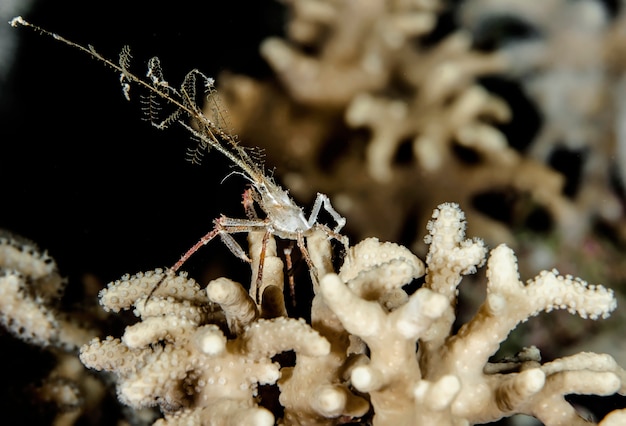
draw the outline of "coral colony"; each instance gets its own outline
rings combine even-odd
[[[464,215],[457,204],[445,203],[434,210],[426,238],[429,248],[425,263],[400,245],[369,238],[351,247],[338,272],[331,265],[331,244],[321,229],[306,238],[311,260],[321,278],[311,302],[311,322],[285,316],[283,295],[283,266],[272,241],[267,246],[260,305],[241,284],[224,277],[213,280],[204,288],[184,273],[157,270],[124,276],[100,291],[100,303],[107,312],[130,310],[140,321],[128,326],[120,337],[94,338],[80,347],[80,360],[88,368],[112,373],[120,402],[136,409],[158,405],[164,417],[154,424],[248,424],[253,425],[370,423],[377,425],[454,425],[486,423],[518,413],[534,416],[547,425],[590,425],[564,397],[570,394],[608,395],[626,392],[626,374],[610,355],[584,352],[542,363],[538,347],[522,348],[514,358],[492,362],[490,358],[517,325],[540,313],[560,309],[594,320],[605,318],[617,307],[613,291],[554,271],[545,271],[524,283],[519,280],[515,255],[505,244],[488,251],[480,239],[466,239]],[[86,331],[66,320],[44,301],[57,290],[59,278],[52,260],[27,243],[5,236],[0,250],[3,272],[0,287],[2,323],[18,337],[45,347],[66,348],[76,341],[86,341]],[[458,289],[465,276],[474,274],[486,262],[487,296],[474,317],[453,333]],[[253,269],[257,266],[264,232],[249,233]],[[616,410],[598,424],[617,425],[626,423],[626,410]],[[260,386],[277,385],[275,397],[282,408],[260,396]],[[276,361],[276,355],[293,350],[296,364],[286,366]],[[424,285],[409,296],[402,287],[423,276]],[[71,389],[89,389],[79,382]],[[78,398],[68,390],[60,395]],[[162,283],[147,301],[155,284]],[[74,380],[87,380],[84,372]]]
[[[439,2],[366,2],[353,9],[350,2],[300,2],[291,18],[290,41],[268,39],[261,50],[289,95],[281,101],[344,112],[347,125],[373,129],[362,165],[349,161],[341,173],[355,174],[360,168],[369,176],[368,189],[400,187],[402,175],[392,162],[402,140],[412,136],[417,173],[434,194],[422,198],[432,213],[422,227],[423,260],[406,247],[367,236],[354,245],[341,232],[346,222],[340,206],[366,213],[351,216],[357,221],[367,217],[367,207],[358,206],[358,198],[345,193],[336,210],[331,204],[332,193],[318,195],[311,212],[307,215],[230,134],[224,132],[210,106],[197,105],[195,89],[202,83],[210,100],[214,94],[213,81],[194,69],[178,89],[166,83],[157,58],[151,59],[145,81],[129,71],[130,51],[125,47],[117,63],[17,17],[10,24],[33,28],[86,53],[118,71],[125,97],[130,97],[131,85],[148,93],[146,107],[154,126],[182,125],[199,141],[190,158],[195,162],[210,146],[223,155],[252,185],[244,194],[245,219],[219,217],[211,230],[172,267],[124,275],[101,290],[93,318],[75,317],[57,307],[65,282],[52,258],[30,241],[7,232],[0,234],[0,323],[17,338],[46,350],[56,365],[34,390],[36,397],[55,408],[54,425],[73,425],[103,404],[108,390],[114,389],[127,421],[137,424],[172,425],[480,425],[523,413],[547,425],[625,425],[626,409],[616,409],[601,419],[592,418],[565,397],[572,395],[626,395],[626,373],[611,355],[584,351],[543,362],[538,346],[518,347],[515,355],[502,358],[499,352],[516,326],[542,313],[564,310],[583,319],[604,320],[618,307],[614,291],[550,269],[522,282],[510,231],[471,212],[467,216],[456,202],[466,203],[470,193],[496,181],[529,194],[550,212],[560,228],[594,215],[591,203],[581,210],[561,194],[563,180],[536,159],[528,159],[507,145],[503,135],[483,120],[503,121],[511,114],[506,104],[472,83],[479,74],[511,66],[504,56],[471,53],[467,34],[454,34],[421,56],[409,49],[411,37],[432,31]],[[231,253],[250,264],[250,283],[239,283],[225,276],[201,284],[184,272],[184,263],[196,250],[218,236]],[[329,132],[324,121],[296,123],[284,133],[286,151],[297,145],[315,151]],[[288,276],[289,259],[277,247],[277,239],[292,240],[305,259],[310,277]],[[461,318],[459,290],[483,281],[487,292],[471,316]],[[382,97],[393,73],[403,75],[417,98],[397,100]],[[313,289],[306,320],[288,315],[289,293]],[[453,142],[480,154],[482,167],[478,173],[452,159]],[[294,45],[313,45],[320,38],[327,44],[315,50],[319,58],[304,58]],[[259,100],[268,94],[253,83],[236,78],[225,83],[254,91]],[[301,179],[324,186],[324,178],[284,176],[297,193]],[[126,315],[135,321],[113,330],[102,326]],[[475,221],[485,238],[466,238],[466,227]],[[320,28],[341,21],[340,31],[321,35]],[[231,235],[237,233],[247,235],[247,250]],[[317,214],[325,210],[332,224],[321,223]],[[415,58],[423,62],[420,74],[412,71]],[[448,193],[442,174],[456,183]],[[544,177],[541,185],[523,176]],[[247,115],[234,105],[236,119]],[[299,131],[316,128],[306,138]],[[474,4],[489,9],[489,1]],[[164,105],[170,115],[158,115]]]

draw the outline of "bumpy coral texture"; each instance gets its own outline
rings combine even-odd
[[[340,424],[352,421],[384,425],[465,425],[483,423],[520,413],[536,417],[547,425],[589,425],[563,397],[569,394],[609,395],[626,392],[626,374],[610,355],[584,352],[543,363],[537,347],[524,348],[515,356],[494,362],[489,360],[516,326],[541,312],[564,309],[583,318],[604,319],[617,307],[613,291],[547,270],[523,284],[519,279],[514,252],[503,244],[489,251],[480,239],[466,239],[464,214],[456,204],[445,203],[434,211],[426,239],[430,248],[425,263],[402,246],[369,238],[350,248],[338,273],[333,270],[330,241],[321,232],[306,239],[311,259],[321,280],[314,288],[310,323],[286,316],[282,296],[282,265],[272,241],[267,248],[272,277],[264,273],[260,305],[241,285],[223,277],[210,282],[205,292],[193,279],[159,270],[125,277],[110,284],[99,297],[106,310],[132,309],[140,321],[126,328],[121,338],[96,339],[81,349],[81,359],[88,367],[114,372],[120,400],[134,408],[158,404],[165,416],[157,424]],[[465,276],[475,274],[486,261],[487,297],[473,318],[453,333],[459,286]],[[253,263],[258,267],[261,234],[249,235]],[[626,415],[626,411],[616,411],[598,424],[613,425]],[[419,277],[425,281],[418,290],[408,295],[404,287]],[[275,355],[293,350],[295,364]]]
[[[57,411],[53,421],[54,426],[72,425],[87,409],[100,402],[104,394],[104,388],[98,381],[88,375],[86,369],[81,365],[76,356],[77,349],[89,340],[97,332],[88,323],[59,310],[57,305],[66,285],[66,279],[60,275],[55,261],[48,253],[41,251],[33,242],[15,234],[0,230],[0,325],[16,337],[30,344],[38,346],[48,351],[56,361],[53,368],[36,385],[32,385],[34,403],[44,406],[54,406]]]
[[[2,275],[0,283],[0,320],[5,327],[18,337],[34,344],[44,346],[58,340],[60,327],[51,305],[56,297],[61,294],[64,284],[64,280],[58,273],[55,262],[47,253],[43,253],[32,243],[10,234],[5,234],[0,239],[0,264]]]
[[[161,424],[244,424],[266,425],[274,424],[274,415],[258,404],[258,385],[273,385],[280,376],[280,364],[271,361],[273,356],[292,349],[296,354],[311,357],[329,354],[329,343],[301,319],[295,319],[282,316],[270,319],[259,318],[262,314],[270,315],[276,305],[271,288],[277,277],[282,282],[282,263],[277,271],[265,270],[263,290],[267,305],[257,305],[240,284],[225,278],[214,279],[203,291],[195,281],[183,275],[175,276],[160,270],[125,277],[111,284],[101,292],[100,299],[105,309],[117,311],[134,307],[133,311],[142,321],[126,328],[123,338],[96,339],[81,349],[81,359],[88,367],[114,372],[117,378],[118,395],[122,402],[136,408],[158,405],[165,414]],[[268,265],[279,263],[271,244],[267,256]],[[256,248],[262,234],[251,236],[251,246]]]
[[[457,205],[445,204],[437,209],[429,226],[427,241],[430,245],[427,261],[428,268],[424,286],[414,293],[406,304],[391,312],[386,312],[378,303],[364,300],[350,291],[339,277],[328,274],[321,283],[322,292],[347,329],[364,340],[371,351],[370,362],[353,370],[351,380],[357,390],[369,392],[374,409],[374,424],[471,424],[488,422],[517,413],[533,415],[548,425],[565,424],[587,424],[563,398],[564,394],[575,393],[611,394],[624,391],[624,372],[610,356],[584,353],[540,365],[538,351],[531,360],[520,358],[505,369],[488,361],[515,326],[542,311],[567,309],[584,317],[606,317],[616,306],[612,291],[551,272],[545,272],[524,284],[519,281],[514,254],[504,244],[492,250],[488,263],[488,296],[476,315],[455,334],[451,334],[458,287],[463,275],[474,273],[484,260],[486,249],[479,240],[464,240],[464,217]],[[420,344],[417,359],[414,350],[416,341]]]
[[[242,143],[264,148],[279,180],[285,184],[299,204],[311,203],[317,190],[328,195],[347,221],[346,231],[356,241],[369,236],[403,243],[421,257],[429,251],[420,234],[429,219],[431,207],[451,199],[460,204],[468,219],[468,231],[493,247],[503,242],[516,251],[519,272],[529,276],[539,270],[555,267],[590,280],[620,286],[626,276],[622,261],[626,238],[624,195],[626,147],[624,57],[626,17],[624,2],[550,0],[535,2],[521,0],[411,1],[369,1],[367,7],[349,0],[285,0],[284,34],[263,39],[259,51],[273,72],[264,78],[222,73],[216,81]],[[558,314],[540,329],[559,324],[564,332],[544,346],[545,354],[589,345],[588,337],[570,324],[568,315]],[[582,327],[601,327],[611,334],[611,322]],[[591,347],[598,351],[609,350],[605,344]],[[619,342],[618,335],[605,341]]]

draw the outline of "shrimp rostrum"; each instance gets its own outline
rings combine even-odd
[[[148,94],[141,99],[143,109],[152,125],[163,130],[176,122],[186,128],[197,142],[197,146],[189,152],[189,159],[196,164],[205,152],[213,148],[227,158],[238,170],[232,173],[242,175],[251,185],[243,194],[243,203],[246,215],[245,219],[221,216],[213,221],[213,228],[188,250],[180,258],[170,269],[175,273],[198,250],[218,236],[233,254],[246,262],[250,262],[248,255],[231,234],[264,231],[263,243],[258,257],[260,261],[257,276],[257,287],[261,283],[266,244],[270,236],[295,241],[307,264],[314,282],[319,279],[306,247],[305,239],[320,229],[330,238],[341,242],[347,252],[348,238],[340,233],[346,221],[333,207],[327,194],[318,193],[308,218],[302,208],[296,204],[286,191],[267,175],[261,163],[252,158],[225,124],[225,110],[219,103],[213,80],[195,69],[188,73],[179,88],[172,87],[164,78],[158,57],[149,60],[145,80],[128,71],[131,58],[130,50],[126,45],[122,50],[117,63],[104,57],[91,46],[85,47],[27,22],[20,16],[10,21],[11,25],[29,27],[88,54],[118,72],[124,96],[130,100],[131,83],[143,88]],[[330,215],[336,224],[332,227],[317,221],[322,208]],[[208,104],[209,115],[205,114],[196,99],[197,95],[204,98],[203,102]],[[260,219],[257,214],[255,203],[264,214]]]
[[[314,280],[318,279],[316,270],[310,258],[304,239],[309,236],[316,230],[322,230],[328,236],[341,242],[347,251],[348,245],[348,240],[346,236],[339,234],[346,220],[333,208],[328,197],[324,194],[318,193],[308,220],[305,216],[303,209],[292,200],[286,191],[270,179],[266,179],[252,182],[251,187],[243,193],[243,202],[248,218],[244,219],[221,216],[213,221],[214,225],[213,229],[206,234],[179,259],[171,269],[174,273],[183,265],[192,254],[218,236],[234,255],[247,262],[252,262],[245,252],[231,234],[259,231],[265,231],[261,252],[259,256],[260,261],[256,279],[257,287],[261,284],[265,254],[266,244],[271,235],[284,239],[295,240],[306,262]],[[316,220],[322,208],[326,210],[336,222],[336,226],[332,229]],[[265,218],[258,218],[253,203],[256,202],[265,214]]]

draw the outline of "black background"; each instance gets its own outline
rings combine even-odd
[[[236,177],[220,183],[229,170],[227,162],[217,153],[211,153],[199,167],[185,161],[185,150],[191,143],[184,131],[175,129],[159,131],[142,120],[137,91],[131,91],[134,100],[128,103],[121,94],[117,73],[77,50],[20,26],[16,61],[7,82],[2,88],[0,178],[3,188],[0,226],[34,241],[56,259],[62,273],[74,281],[87,272],[107,282],[122,275],[172,265],[183,252],[212,227],[211,220],[222,213],[241,217],[240,196],[246,182]],[[152,56],[160,56],[166,79],[176,86],[190,69],[198,68],[211,77],[228,70],[259,76],[270,74],[258,53],[259,41],[271,34],[279,34],[283,27],[283,10],[275,1],[159,1],[91,2],[63,0],[41,0],[24,18],[31,22],[83,45],[91,44],[103,55],[115,60],[123,45],[130,44],[134,59],[130,69],[143,76],[147,60]],[[208,247],[189,267],[211,255],[212,248]]]

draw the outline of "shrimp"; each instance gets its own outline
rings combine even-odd
[[[303,256],[315,282],[319,279],[306,247],[305,239],[320,229],[330,238],[339,241],[348,252],[348,238],[340,233],[347,220],[334,209],[328,196],[318,192],[308,219],[301,207],[289,196],[288,192],[275,182],[238,142],[236,138],[222,124],[224,111],[219,106],[212,109],[214,117],[208,118],[196,102],[196,87],[201,83],[207,100],[216,100],[214,81],[196,69],[188,72],[178,90],[165,81],[158,57],[151,58],[148,63],[147,79],[139,78],[128,70],[131,57],[130,50],[126,45],[121,51],[118,63],[104,57],[90,45],[85,47],[63,37],[30,23],[19,16],[9,21],[13,27],[24,26],[60,41],[89,55],[120,73],[120,82],[124,96],[130,101],[130,88],[133,83],[147,90],[148,96],[141,100],[153,126],[164,129],[175,123],[182,124],[198,142],[198,147],[190,153],[191,162],[198,162],[201,153],[212,148],[218,151],[240,170],[232,173],[241,174],[251,185],[243,194],[243,203],[247,219],[222,216],[213,220],[213,228],[188,249],[170,269],[175,274],[195,252],[218,236],[235,256],[248,263],[252,261],[231,234],[259,231],[265,232],[259,257],[260,261],[256,281],[257,289],[261,284],[266,245],[270,236],[295,241]],[[333,228],[317,221],[322,208],[329,213],[336,224]],[[157,118],[161,109],[157,100],[165,101],[174,111],[164,118]],[[255,202],[266,217],[259,218],[254,207]],[[159,281],[147,297],[146,302],[158,287]]]

